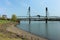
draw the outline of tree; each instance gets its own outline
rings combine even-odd
[[[13,13],[11,20],[13,21],[17,21],[17,16],[14,14]]]
[[[37,15],[37,16],[40,21],[40,15]]]
[[[40,17],[40,15],[36,15],[39,17]]]

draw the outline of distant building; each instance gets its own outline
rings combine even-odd
[[[2,19],[7,19],[7,15],[2,15]]]

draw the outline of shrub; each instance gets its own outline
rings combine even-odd
[[[17,16],[14,14],[13,13],[11,20],[13,21],[17,21]]]

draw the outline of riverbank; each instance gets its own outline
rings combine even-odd
[[[3,37],[2,36],[3,39],[2,40],[6,39],[7,40],[48,40],[45,38],[39,37],[30,33],[29,33],[18,28],[16,26],[17,23],[16,22],[8,21],[5,23],[0,24],[0,33],[1,33]],[[5,36],[3,36],[4,33]]]
[[[25,31],[18,28],[13,25],[10,26],[12,27],[7,27],[7,29],[6,30],[17,34],[17,35],[23,39],[30,40],[48,40],[45,38],[37,36]]]
[[[13,36],[11,37],[10,38],[8,33],[6,34],[5,32],[5,34],[0,32],[0,40],[23,40],[20,38],[14,38]],[[11,36],[11,35],[10,34],[10,36]]]
[[[18,37],[15,33],[7,31],[6,29],[7,27],[11,27],[11,23],[12,25],[16,25],[16,23],[14,24],[15,23],[7,20],[0,20],[0,40],[22,40],[22,38]]]

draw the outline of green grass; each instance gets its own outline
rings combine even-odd
[[[0,20],[0,24],[2,24],[10,22],[11,21],[5,20]]]

